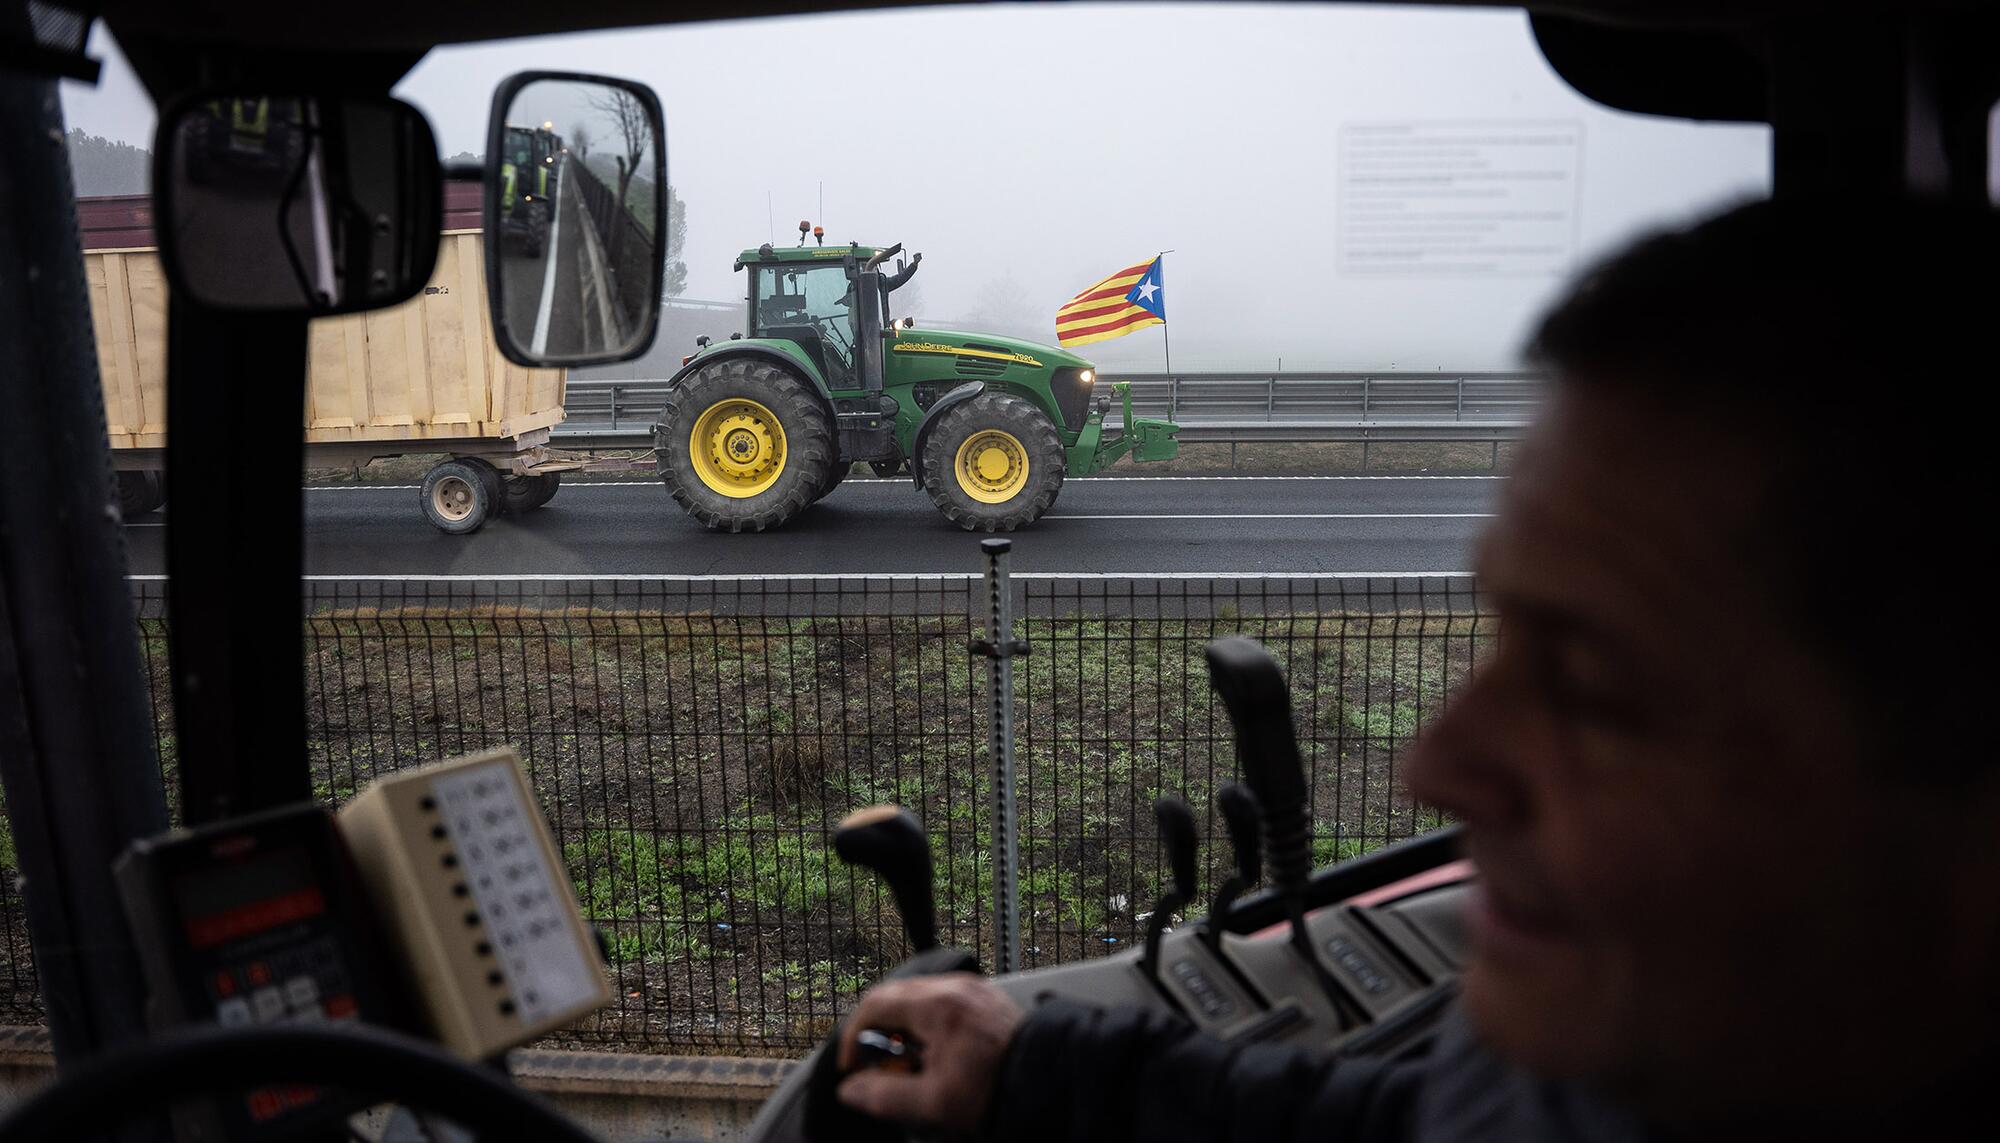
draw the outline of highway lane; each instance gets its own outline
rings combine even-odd
[[[586,243],[574,178],[565,177],[567,162],[558,163],[553,173],[553,211],[545,246],[538,255],[530,255],[519,242],[506,242],[501,270],[503,301],[510,331],[522,347],[536,353],[571,354],[582,352],[601,340],[587,314],[587,285],[599,278],[590,271],[594,261]]]
[[[950,524],[909,481],[855,478],[782,530],[746,535],[710,534],[682,513],[659,482],[566,483],[550,505],[519,518],[500,518],[470,537],[444,536],[423,520],[415,486],[338,486],[307,489],[307,570],[314,574],[599,574],[730,575],[969,572],[980,570],[979,538]],[[1050,515],[1014,535],[1016,570],[1025,572],[1136,573],[1405,573],[1469,571],[1473,543],[1492,510],[1503,477],[1297,477],[1083,478],[1068,482]],[[132,569],[140,574],[163,571],[163,528],[156,514],[127,527]]]

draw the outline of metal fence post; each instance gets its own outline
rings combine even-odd
[[[1019,964],[1019,943],[1015,769],[1013,747],[1013,687],[1011,658],[1029,653],[1027,641],[1015,638],[1012,631],[1012,600],[1009,570],[1011,539],[989,538],[980,543],[987,560],[988,620],[987,638],[972,642],[971,651],[989,658],[989,755],[992,767],[992,848],[995,903],[995,972],[1013,972]]]

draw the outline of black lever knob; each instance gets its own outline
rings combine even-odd
[[[1197,839],[1196,826],[1191,810],[1183,800],[1169,796],[1156,799],[1154,810],[1162,841],[1168,856],[1173,892],[1183,906],[1194,899],[1197,887]]]
[[[1311,819],[1307,785],[1293,729],[1289,690],[1277,661],[1256,641],[1238,636],[1215,640],[1205,649],[1213,688],[1226,707],[1235,730],[1243,776],[1261,810],[1266,861],[1274,888],[1285,895],[1302,892],[1311,870]]]
[[[927,838],[917,818],[907,810],[894,805],[879,805],[852,812],[837,825],[833,837],[835,853],[845,863],[871,868],[890,888],[914,952],[921,953],[937,946],[933,888],[933,866]]]
[[[1245,786],[1231,783],[1217,792],[1217,801],[1233,851],[1236,863],[1235,876],[1243,882],[1238,892],[1258,884],[1262,877],[1260,808],[1256,797]]]
[[[1155,904],[1148,924],[1142,969],[1150,976],[1157,978],[1159,945],[1169,917],[1193,901],[1197,888],[1197,867],[1198,845],[1193,814],[1185,802],[1173,796],[1162,796],[1154,802],[1154,811],[1162,843],[1166,850],[1172,881],[1171,887]]]

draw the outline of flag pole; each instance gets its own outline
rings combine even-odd
[[[1170,334],[1168,330],[1168,322],[1163,315],[1161,321],[1167,380],[1169,394],[1173,392],[1174,385],[1171,364]],[[1163,262],[1165,253],[1175,252],[1171,249],[1160,251],[1156,259]],[[1164,269],[1162,264],[1161,271],[1161,282],[1163,291]]]

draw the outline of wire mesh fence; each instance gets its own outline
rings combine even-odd
[[[322,579],[305,584],[309,755],[317,795],[337,805],[379,774],[502,743],[520,750],[587,914],[604,935],[617,980],[617,1003],[565,1038],[579,1045],[656,1050],[797,1053],[817,1041],[867,984],[908,952],[891,903],[866,874],[850,872],[831,854],[832,825],[853,808],[890,800],[913,808],[931,831],[941,940],[992,954],[985,660],[968,653],[983,613],[984,585],[970,576],[809,579]],[[1237,773],[1228,719],[1209,691],[1202,649],[1212,637],[1243,633],[1265,642],[1286,666],[1313,793],[1315,857],[1327,863],[1415,833],[1433,823],[1407,800],[1395,773],[1401,750],[1488,645],[1497,627],[1469,579],[1015,577],[1017,628],[1033,649],[1015,664],[1022,956],[1026,968],[1118,951],[1139,937],[1164,877],[1150,806],[1160,793],[1184,796],[1205,828],[1204,894],[1229,861],[1211,795]],[[0,1023],[40,1018],[10,844],[0,853]],[[163,779],[176,786],[162,583],[134,581],[135,609],[152,692]]]

